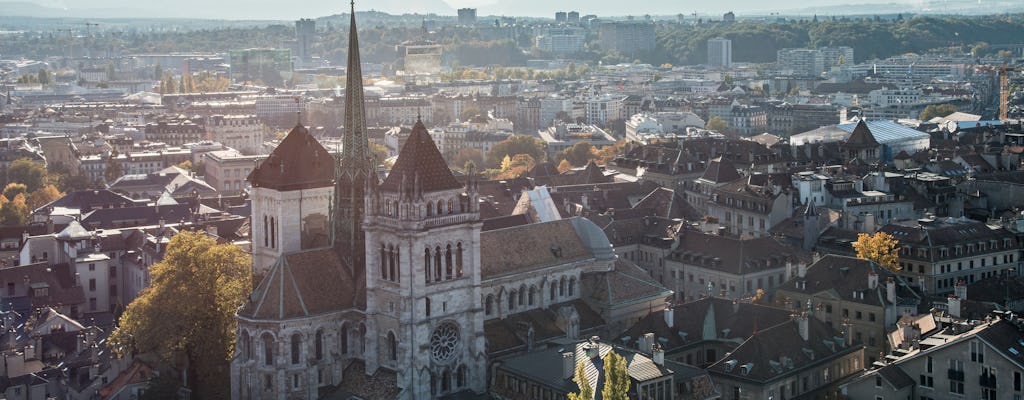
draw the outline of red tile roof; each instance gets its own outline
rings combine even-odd
[[[388,191],[397,191],[401,189],[402,181],[405,180],[410,190],[418,178],[420,189],[424,192],[431,192],[461,188],[462,186],[453,174],[421,121],[417,121],[409,137],[400,152],[396,162],[388,176],[382,184],[380,189]]]
[[[334,176],[334,158],[316,139],[311,136],[305,127],[298,125],[292,129],[281,143],[275,148],[273,152],[254,169],[248,178],[253,187],[263,187],[281,191],[333,186]]]

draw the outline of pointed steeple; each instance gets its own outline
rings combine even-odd
[[[350,25],[344,122],[345,130],[340,158],[335,170],[335,205],[333,209],[334,241],[335,248],[344,259],[351,259],[357,271],[363,269],[365,260],[365,236],[361,227],[365,212],[367,187],[376,187],[374,167],[370,152],[367,134],[365,108],[354,5],[354,0],[351,5]]]

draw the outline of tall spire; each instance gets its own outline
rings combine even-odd
[[[335,170],[335,203],[333,210],[334,235],[333,240],[335,248],[344,259],[351,259],[356,270],[363,270],[365,260],[365,237],[361,227],[364,215],[366,188],[376,186],[376,180],[368,142],[363,88],[354,5],[354,0],[351,7],[346,90],[345,95],[344,136],[342,142],[342,151]]]

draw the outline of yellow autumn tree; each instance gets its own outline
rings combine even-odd
[[[142,291],[134,301],[127,306],[110,338],[111,346],[122,356],[132,352],[155,354],[168,363],[180,367],[187,373],[189,385],[195,399],[226,398],[230,381],[228,365],[233,351],[236,327],[235,312],[244,302],[251,289],[251,275],[249,258],[236,245],[220,244],[203,233],[186,231],[175,236],[168,245],[164,259],[151,267],[151,285]]]
[[[889,269],[895,271],[900,270],[898,251],[897,249],[899,241],[891,235],[885,232],[878,232],[873,234],[862,233],[858,235],[858,239],[853,245],[858,258],[869,260]]]
[[[568,396],[570,400],[593,400],[594,396],[594,390],[591,386],[588,380],[585,367],[583,363],[577,363],[573,380],[577,385],[579,389],[579,393],[569,393]]]
[[[49,184],[44,187],[30,194],[27,201],[28,209],[31,211],[48,204],[62,197],[65,193],[61,193],[54,184]]]

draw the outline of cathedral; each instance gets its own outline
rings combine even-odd
[[[568,341],[613,325],[619,331],[641,316],[660,309],[671,293],[634,265],[618,258],[604,232],[588,219],[577,217],[484,231],[480,213],[479,184],[471,170],[466,180],[455,178],[422,122],[417,121],[386,179],[379,180],[368,145],[354,6],[350,26],[343,147],[337,159],[299,124],[250,175],[252,211],[251,220],[253,268],[262,279],[238,313],[237,348],[231,362],[232,399],[396,398],[425,399],[486,393],[492,357],[532,349],[535,343],[560,337]]]

